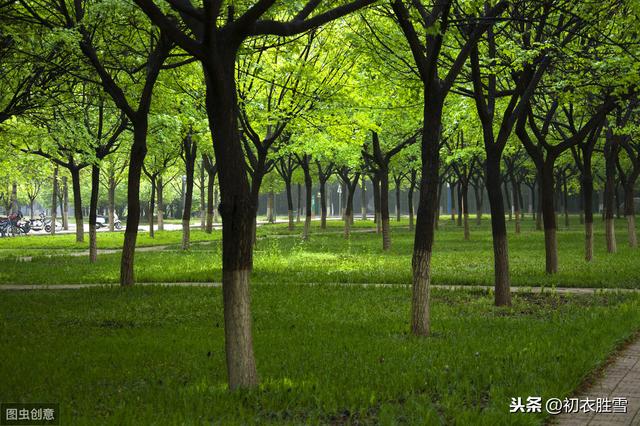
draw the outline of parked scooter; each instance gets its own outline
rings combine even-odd
[[[108,217],[102,216],[97,216],[96,219],[96,228],[99,229],[104,227],[108,227],[109,224]],[[118,230],[122,229],[122,224],[116,213],[114,211],[114,227],[117,231]]]
[[[51,220],[45,216],[44,212],[41,212],[38,219],[34,219],[30,224],[31,229],[35,231],[40,231],[44,229],[47,233],[51,233]],[[56,230],[62,230],[62,224],[56,220]]]

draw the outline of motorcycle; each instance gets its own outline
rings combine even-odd
[[[18,212],[9,215],[9,216],[0,220],[0,237],[26,235],[31,229],[31,225],[29,220],[23,220],[22,212]]]
[[[108,227],[109,225],[108,217],[102,216],[97,216],[96,219],[96,228],[99,229],[104,227]],[[114,211],[114,227],[117,231],[118,230],[122,229],[122,224],[116,213]]]
[[[34,219],[30,224],[30,228],[35,231],[40,231],[44,229],[47,233],[51,233],[51,220],[45,216],[44,212],[41,212],[38,219]],[[56,220],[56,230],[62,230],[62,224]]]

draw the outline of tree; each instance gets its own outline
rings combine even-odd
[[[410,11],[403,0],[396,0],[391,4],[398,23],[406,39],[414,59],[415,71],[422,82],[424,94],[423,126],[425,130],[422,134],[421,147],[422,165],[420,191],[420,204],[418,210],[412,262],[413,279],[412,316],[411,322],[413,335],[428,336],[430,332],[429,307],[429,290],[431,278],[431,256],[434,237],[434,226],[437,212],[440,160],[439,154],[444,102],[450,92],[470,53],[483,33],[493,25],[494,19],[506,9],[507,3],[502,1],[487,11],[481,19],[467,18],[471,22],[466,29],[469,35],[467,40],[454,55],[444,77],[440,76],[439,69],[442,59],[450,56],[443,54],[444,40],[449,28],[453,1],[436,2],[430,9],[421,1],[411,2],[415,9]],[[508,303],[508,297],[504,297],[504,289],[500,288],[501,304]],[[416,24],[425,30],[421,38],[416,31]]]

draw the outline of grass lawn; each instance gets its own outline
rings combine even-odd
[[[311,241],[303,242],[300,237],[301,226],[291,233],[283,224],[258,227],[259,240],[255,253],[253,283],[379,283],[408,284],[411,280],[411,257],[414,232],[409,232],[405,222],[393,222],[392,249],[387,254],[381,250],[381,236],[370,232],[355,232],[348,242],[341,237],[341,221],[328,221],[328,230],[321,232],[315,222]],[[574,225],[568,230],[562,229],[558,232],[560,272],[552,276],[544,274],[544,240],[542,232],[533,230],[531,218],[524,221],[522,235],[509,234],[511,278],[513,286],[551,286],[640,288],[640,264],[637,251],[626,247],[625,221],[618,221],[619,252],[611,255],[605,253],[604,236],[601,221],[595,223],[595,260],[588,264],[583,259],[584,232],[574,217]],[[120,257],[119,253],[100,255],[97,265],[89,265],[87,257],[56,256],[52,259],[41,255],[64,254],[71,251],[86,250],[87,244],[76,244],[72,235],[0,239],[0,284],[118,283]],[[192,238],[195,243],[209,242],[209,244],[194,244],[189,252],[179,250],[181,231],[161,232],[153,240],[144,232],[139,235],[139,246],[168,245],[169,249],[162,252],[140,252],[136,254],[136,277],[141,282],[190,282],[221,281],[220,230],[209,235],[199,231],[192,231]],[[491,236],[487,219],[480,227],[472,226],[471,241],[463,241],[461,229],[443,218],[436,239],[432,261],[434,284],[471,285],[493,285],[493,262]],[[120,233],[98,235],[99,248],[120,248],[124,236]],[[372,230],[372,221],[356,221],[356,231]],[[34,256],[31,262],[17,262],[16,256]]]
[[[512,309],[493,308],[491,295],[480,292],[434,292],[432,307],[433,336],[424,340],[408,337],[409,290],[403,287],[377,288],[285,285],[254,285],[253,294],[255,351],[262,384],[257,391],[228,393],[226,386],[220,289],[139,287],[130,289],[102,288],[69,291],[7,292],[0,299],[0,344],[4,349],[0,366],[0,400],[23,402],[60,402],[63,424],[303,424],[541,424],[545,418],[538,414],[508,414],[510,398],[519,396],[566,397],[622,342],[640,328],[640,296],[629,294],[571,296],[515,294]]]

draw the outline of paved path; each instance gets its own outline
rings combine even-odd
[[[587,425],[591,426],[640,425],[640,338],[633,343],[616,356],[612,363],[604,369],[601,377],[587,390],[576,398],[583,400],[587,397],[591,399],[604,398],[611,400],[618,397],[627,399],[627,413],[588,413],[562,414],[555,418],[553,423],[562,426],[570,426]]]

